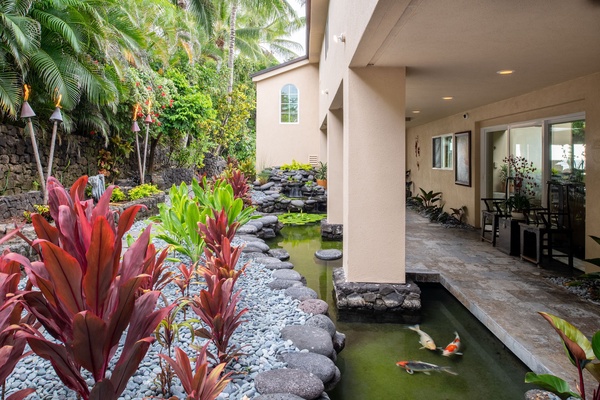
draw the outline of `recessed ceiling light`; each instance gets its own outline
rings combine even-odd
[[[418,114],[422,111],[418,110],[413,110],[412,113],[414,114]]]
[[[496,74],[503,75],[509,75],[514,73],[514,70],[500,70],[496,72],[498,73]]]
[[[454,98],[451,96],[446,96],[441,98],[444,100],[451,100]]]

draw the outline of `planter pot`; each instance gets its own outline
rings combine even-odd
[[[325,179],[317,179],[316,181],[318,185],[323,187],[323,188],[327,189],[327,180]]]

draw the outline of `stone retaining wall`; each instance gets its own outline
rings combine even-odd
[[[343,238],[343,224],[332,224],[327,221],[327,219],[321,220],[321,235],[324,240],[341,241]]]
[[[34,182],[40,182],[29,133],[22,128],[9,125],[0,125],[0,195],[12,195],[24,193],[37,189]],[[57,177],[65,186],[69,186],[78,178],[83,175],[97,175],[97,169],[96,163],[98,150],[101,146],[99,139],[63,134],[59,128],[59,137],[56,142],[55,149],[53,171],[53,176]],[[36,138],[40,152],[40,156],[45,175],[47,167],[51,136],[50,132],[43,134],[36,130]]]
[[[24,211],[34,211],[33,205],[43,203],[43,194],[39,191],[33,191],[14,195],[0,197],[0,219],[5,220],[17,217],[18,218],[24,217],[23,216]]]
[[[404,284],[367,283],[347,282],[343,268],[336,268],[333,272],[333,280],[336,303],[339,310],[362,310],[393,312],[411,314],[417,313],[421,307],[421,290],[414,282],[410,281]]]

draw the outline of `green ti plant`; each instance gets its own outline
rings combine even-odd
[[[184,182],[178,187],[174,185],[170,190],[169,194],[171,201],[170,208],[163,204],[159,205],[159,216],[155,220],[160,221],[158,238],[162,239],[173,246],[174,250],[189,257],[192,264],[197,264],[203,253],[204,241],[199,231],[198,224],[206,222],[206,219],[223,210],[227,216],[229,226],[235,222],[243,224],[249,221],[254,207],[245,207],[242,198],[235,198],[233,188],[223,180],[217,180],[211,186],[204,176],[200,184],[195,178],[191,185],[193,196],[189,195],[189,188]]]
[[[8,328],[23,323],[33,324],[34,320],[33,316],[29,314],[22,317],[24,307],[22,303],[19,299],[23,293],[18,288],[21,275],[20,266],[18,262],[9,260],[6,256],[10,253],[7,248],[0,257],[0,383],[2,386],[2,393],[1,398],[5,400],[5,384],[8,377],[13,371],[17,363],[24,357],[31,353],[24,353],[26,342],[26,338],[18,331]],[[31,393],[35,392],[35,389],[30,388],[17,391],[8,396],[8,400],[20,400],[25,398]],[[4,243],[19,233],[20,230],[16,229],[0,239],[0,244]]]
[[[31,218],[38,238],[34,243],[41,255],[41,262],[31,262],[23,256],[12,254],[9,258],[23,265],[30,281],[39,290],[26,292],[23,296],[24,304],[44,328],[44,334],[35,325],[21,324],[20,333],[37,355],[50,361],[61,381],[85,400],[117,400],[154,340],[152,334],[159,322],[165,318],[172,306],[156,307],[160,291],[141,291],[153,275],[148,270],[149,264],[158,267],[162,260],[156,260],[156,249],[150,243],[150,226],[146,229],[121,257],[123,235],[130,229],[141,206],[130,207],[121,214],[118,227],[108,206],[113,186],[109,187],[94,207],[93,200],[83,200],[87,177],[83,176],[75,182],[68,193],[56,179],[49,177],[48,182],[50,212],[56,223],[56,228],[35,213]],[[120,356],[113,364],[112,359],[127,328]],[[94,385],[89,388],[81,368],[90,372]]]
[[[424,189],[420,188],[419,189],[421,193],[414,197],[413,198],[419,206],[425,209],[428,209],[436,207],[436,203],[441,200],[441,192],[435,192],[431,191],[427,192]]]
[[[177,315],[189,305],[191,299],[183,298],[179,298],[174,303],[176,305],[159,324],[156,328],[154,334],[158,343],[162,348],[161,353],[171,358],[174,347],[174,344],[178,341],[181,331],[185,328],[192,334],[192,343],[194,340],[194,328],[193,324],[200,323],[199,319],[188,319],[184,316],[183,321],[177,323]],[[163,358],[159,358],[159,364],[161,371],[157,376],[157,383],[163,396],[171,397],[172,380],[174,372],[168,362],[164,362]]]
[[[199,351],[196,358],[195,367],[193,368],[190,360],[185,352],[179,348],[175,348],[176,358],[174,359],[163,354],[158,355],[163,359],[167,361],[181,382],[183,388],[187,395],[186,399],[191,400],[211,400],[216,399],[225,388],[230,381],[229,377],[231,373],[222,374],[226,364],[222,363],[218,364],[215,368],[210,369],[207,359],[207,342]]]
[[[583,371],[586,370],[600,383],[600,363],[596,362],[600,357],[600,330],[594,334],[591,343],[588,339],[581,331],[568,322],[551,314],[540,312],[540,315],[548,321],[561,338],[568,358],[578,371],[579,381],[577,385],[577,392],[573,391],[567,382],[562,379],[550,374],[536,374],[532,372],[528,372],[525,378],[525,382],[535,384],[558,395],[562,400],[571,397],[578,399],[586,400],[586,394]],[[592,400],[600,400],[600,384],[593,392]]]
[[[204,242],[198,230],[198,223],[205,220],[211,211],[197,202],[189,194],[189,188],[184,182],[179,186],[172,185],[169,194],[172,205],[159,204],[159,217],[154,219],[160,221],[157,237],[171,245],[174,250],[190,258],[192,264],[197,264],[203,253]]]

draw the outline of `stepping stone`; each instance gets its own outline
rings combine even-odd
[[[325,315],[321,314],[316,314],[311,317],[306,321],[306,325],[311,326],[317,327],[323,329],[329,333],[332,338],[334,337],[336,332],[336,328],[334,324],[330,318]]]
[[[300,303],[299,307],[303,312],[317,315],[318,314],[327,314],[329,306],[326,302],[320,299],[307,299]]]
[[[528,390],[525,394],[525,400],[558,400],[561,398],[560,397],[550,392],[544,390],[534,389],[530,389],[532,390]]]
[[[316,251],[315,255],[318,259],[325,260],[334,260],[339,259],[342,257],[342,253],[340,250],[332,249],[324,249]]]
[[[250,235],[236,234],[236,238],[237,238],[246,242],[259,242],[264,243],[266,242],[262,239],[255,236]]]
[[[244,253],[244,256],[249,260],[253,260],[257,262],[262,263],[262,260],[266,259],[271,258],[268,254],[260,252],[251,252],[247,253]]]
[[[269,251],[270,248],[266,243],[262,242],[254,241],[256,242],[248,242],[242,251],[247,253],[248,252],[261,252],[265,253]],[[249,251],[245,249],[247,249],[257,249],[255,250],[251,250]]]
[[[269,215],[268,216],[264,216],[257,219],[256,220],[256,221],[260,221],[263,225],[270,225],[277,224],[279,221],[277,217],[278,216]]]
[[[282,262],[278,263],[274,263],[265,265],[266,268],[268,269],[275,270],[279,270],[283,269],[290,270],[294,268],[293,264],[288,262]]]
[[[273,182],[268,182],[260,186],[259,190],[263,191],[267,190],[276,184]]]
[[[340,382],[341,378],[341,372],[337,366],[336,365],[334,376],[330,381],[325,383],[325,389],[329,391],[334,389],[336,385]]]
[[[262,248],[262,246],[257,245],[250,243],[248,244],[242,248],[242,253],[258,253],[262,252],[265,253]]]
[[[300,200],[292,200],[291,203],[291,205],[296,207],[299,208],[303,208],[304,206],[304,201]]]
[[[285,353],[281,355],[282,360],[287,363],[288,368],[304,370],[318,377],[324,383],[329,382],[335,375],[335,370],[336,366],[332,360],[320,354],[305,352],[292,352],[288,353]]]
[[[243,234],[256,234],[258,231],[257,227],[253,225],[246,224],[240,227],[239,227],[236,233]]]
[[[259,233],[260,237],[265,239],[269,239],[274,238],[277,236],[274,230],[270,228],[263,228]]]
[[[257,230],[261,230],[263,227],[263,223],[257,220],[251,220],[247,222],[247,225],[251,225],[256,226]]]
[[[287,289],[291,287],[301,287],[305,286],[301,282],[297,280],[279,279],[275,279],[267,284],[267,286],[273,290],[276,290]]]
[[[284,327],[281,331],[281,335],[284,340],[291,340],[293,344],[301,350],[307,350],[311,352],[323,355],[330,358],[333,357],[334,349],[332,339],[329,333],[323,329],[316,327],[304,325],[294,325]]]
[[[346,335],[340,332],[336,331],[334,336],[333,337],[333,343],[334,349],[336,353],[340,353],[345,347],[346,337]]]
[[[254,381],[255,388],[261,394],[275,394],[288,393],[298,396],[303,399],[311,400],[318,399],[323,392],[324,388],[323,382],[317,377],[303,370],[293,369],[276,369],[257,374]]]
[[[271,255],[271,256],[279,259],[283,261],[288,260],[290,257],[289,253],[284,249],[272,249],[267,252]]]
[[[308,299],[314,299],[319,298],[317,294],[313,289],[306,287],[292,287],[285,290],[285,295],[301,301]]]
[[[271,394],[261,395],[257,397],[254,397],[254,400],[305,400],[301,397],[297,396],[293,394],[283,393],[278,393],[276,394]]]
[[[267,256],[263,258],[259,259],[262,264],[268,265],[273,264],[279,264],[283,262],[277,258],[271,257],[271,256],[267,254]]]
[[[283,279],[300,281],[302,277],[302,275],[296,271],[295,271],[291,269],[282,269],[278,270],[275,270],[272,275],[273,278],[278,279]]]

